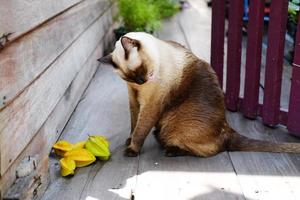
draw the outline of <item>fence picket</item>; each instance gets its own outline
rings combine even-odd
[[[288,7],[288,0],[274,0],[271,4],[271,8],[269,28],[268,33],[268,43],[266,64],[265,79],[265,87],[264,94],[263,109],[262,113],[263,123],[273,126],[279,124],[280,99],[282,78],[284,46],[285,38],[286,27]]]
[[[241,56],[241,50],[242,32],[242,28],[243,22],[242,24],[243,8],[243,0],[229,0],[229,18],[228,43],[227,64],[226,93],[225,97],[225,101],[227,109],[235,112],[238,108],[239,94],[240,84],[240,78]]]
[[[257,0],[250,1],[248,30],[247,28],[248,35],[246,58],[246,73],[245,77],[244,98],[242,108],[243,114],[247,117],[253,119],[257,117],[259,104],[258,103],[259,92],[260,72],[261,63],[262,41],[263,28],[264,8],[264,1]]]
[[[287,126],[289,131],[293,134],[300,136],[300,14],[298,18],[297,33],[295,47],[294,58],[292,76],[291,94],[290,98],[289,107],[288,118],[288,122]]]
[[[212,28],[211,33],[212,37],[210,38],[213,38],[211,42],[211,64],[215,71],[218,76],[221,87],[223,86],[223,72],[224,52],[224,39],[225,19],[225,1],[216,0],[212,0],[212,17]]]

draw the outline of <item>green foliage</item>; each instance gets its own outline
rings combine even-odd
[[[174,15],[178,10],[179,12],[179,6],[178,1],[174,0],[152,0],[152,3],[156,5],[158,7],[161,19],[170,17]]]
[[[119,0],[118,3],[119,9],[119,13],[124,23],[125,27],[127,31],[142,31],[144,30],[150,32],[158,28],[159,28],[160,24],[159,15],[159,11],[157,7],[148,3],[148,0]]]
[[[161,23],[161,19],[166,18],[164,17],[169,17],[176,13],[179,7],[174,3],[174,0],[118,0],[119,16],[123,21],[126,31],[130,32],[131,31],[141,31],[152,32],[156,30],[160,27]]]
[[[297,23],[300,7],[300,0],[290,0],[289,3],[288,10],[289,16],[289,20],[293,22],[293,23]]]

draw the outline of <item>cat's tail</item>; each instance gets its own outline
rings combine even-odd
[[[231,130],[230,137],[228,138],[227,145],[227,150],[230,151],[241,151],[262,152],[266,152],[285,153],[300,153],[300,143],[279,143],[260,140],[252,139],[242,135],[233,130]]]

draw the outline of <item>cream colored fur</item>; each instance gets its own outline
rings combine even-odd
[[[142,104],[147,102],[151,95],[157,95],[157,98],[161,98],[161,95],[165,93],[169,88],[175,84],[180,81],[181,76],[183,68],[185,65],[185,51],[180,50],[164,41],[156,39],[156,38],[149,34],[140,32],[132,32],[125,35],[130,38],[135,39],[140,41],[143,47],[143,51],[142,54],[139,54],[136,47],[131,50],[130,54],[128,61],[123,58],[125,53],[120,40],[116,42],[115,49],[112,53],[113,59],[121,69],[125,71],[131,70],[139,66],[142,62],[143,56],[147,55],[148,64],[149,68],[152,68],[153,78],[154,76],[154,81],[149,81],[144,84],[140,85],[133,83],[128,83],[129,86],[134,88],[140,91],[141,95],[139,95],[139,102]],[[116,69],[116,72],[122,76],[120,70]]]

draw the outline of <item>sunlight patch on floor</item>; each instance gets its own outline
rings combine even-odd
[[[212,199],[217,198],[244,199],[244,194],[247,199],[293,199],[293,194],[300,191],[295,191],[295,187],[300,186],[300,179],[297,177],[284,177],[284,181],[281,176],[249,175],[239,175],[239,181],[236,180],[237,178],[233,173],[209,172],[190,172],[180,171],[176,172],[172,171],[148,171],[136,176],[134,176],[126,180],[126,185],[122,188],[109,189],[109,191],[119,195],[120,197],[128,199],[132,193],[136,197],[134,198],[143,200],[152,199],[170,199],[175,200],[184,199],[188,199],[192,200],[197,199]],[[242,195],[240,186],[238,181],[248,182],[249,187]],[[89,200],[95,200],[93,199],[86,199]],[[291,184],[287,184],[288,181]],[[292,187],[287,187],[289,185]]]
[[[300,185],[300,178],[296,176],[297,177],[289,176],[277,176],[267,175],[269,176],[263,175],[238,175],[239,179],[239,181],[247,184],[247,187],[243,191],[246,198],[257,199],[294,199],[295,197],[300,195],[299,187]]]
[[[98,198],[90,197],[92,196],[87,196],[85,200],[100,200]]]

